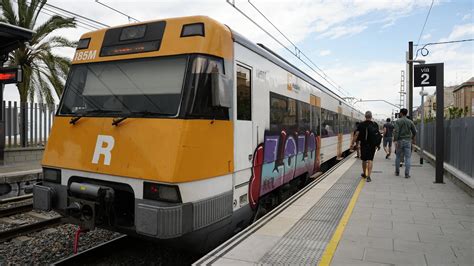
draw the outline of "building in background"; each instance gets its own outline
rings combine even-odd
[[[436,96],[436,90],[433,94],[425,96],[425,100],[423,104],[424,110],[424,114],[425,118],[436,118],[436,109],[437,105]],[[455,107],[454,103],[455,101],[453,91],[462,85],[457,85],[453,86],[444,86],[444,115],[445,117],[449,116],[449,108]],[[419,106],[413,113],[415,120],[421,119],[421,106]]]
[[[466,116],[474,116],[474,111],[473,113],[474,105],[474,77],[471,77],[469,80],[456,87],[453,92],[454,98],[454,107],[456,107],[460,109],[467,110]]]

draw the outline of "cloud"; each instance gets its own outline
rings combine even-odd
[[[423,40],[427,40],[427,39],[431,38],[432,35],[429,33],[422,35],[421,39]]]
[[[331,50],[322,50],[319,52],[319,56],[326,56],[331,54]]]
[[[471,37],[471,39],[474,35],[474,23],[470,23],[466,24],[460,25],[455,25],[452,31],[448,37],[446,38],[441,39],[440,41],[447,41],[456,40],[460,39],[464,37]]]
[[[468,20],[472,17],[471,13],[467,13],[469,14],[464,15],[462,19],[464,21]]]
[[[350,26],[348,27],[344,26],[340,26],[332,28],[324,33],[319,35],[318,38],[323,38],[336,39],[342,37],[349,37],[359,33],[367,29],[367,26],[363,26],[359,25],[357,26]]]

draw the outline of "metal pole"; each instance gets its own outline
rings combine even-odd
[[[422,166],[423,162],[423,158],[424,154],[423,152],[424,134],[424,88],[423,86],[420,93],[421,95],[421,118],[420,137],[420,163]]]
[[[437,103],[436,112],[436,174],[435,183],[444,183],[443,180],[444,170],[443,166],[444,160],[444,63],[436,64],[436,99]]]
[[[409,69],[408,84],[408,108],[409,116],[413,119],[413,71],[413,42],[411,41],[407,44],[409,44],[408,51],[408,65]]]

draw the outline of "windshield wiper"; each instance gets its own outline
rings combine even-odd
[[[125,116],[113,119],[112,125],[115,126],[116,126],[126,119],[132,116],[136,116],[143,117],[151,115],[157,115],[162,114],[158,112],[154,112],[145,110],[146,111],[133,111],[128,113],[127,116]]]
[[[93,114],[97,114],[114,113],[118,113],[122,112],[121,110],[107,109],[87,109],[85,110],[80,110],[80,112],[76,112],[72,118],[71,119],[69,123],[75,125],[76,122],[86,115]]]

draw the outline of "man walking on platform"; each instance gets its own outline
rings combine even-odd
[[[395,175],[399,177],[401,155],[404,154],[405,168],[405,178],[409,178],[410,176],[411,156],[412,146],[415,142],[416,130],[414,123],[410,120],[407,117],[408,110],[403,107],[400,111],[400,118],[395,122],[394,133],[394,139],[396,152],[395,169]]]
[[[386,154],[386,159],[389,159],[392,149],[391,150],[392,145],[393,131],[394,127],[391,123],[391,119],[387,117],[386,122],[383,127],[384,131],[383,136],[383,148],[387,155]]]
[[[371,174],[373,165],[373,161],[376,149],[380,149],[380,144],[382,137],[380,133],[378,124],[372,121],[372,114],[369,110],[365,114],[365,121],[360,123],[358,127],[352,142],[350,146],[354,146],[354,141],[360,141],[360,146],[362,165],[363,173],[360,175],[365,178],[366,178],[366,182],[371,182]]]

